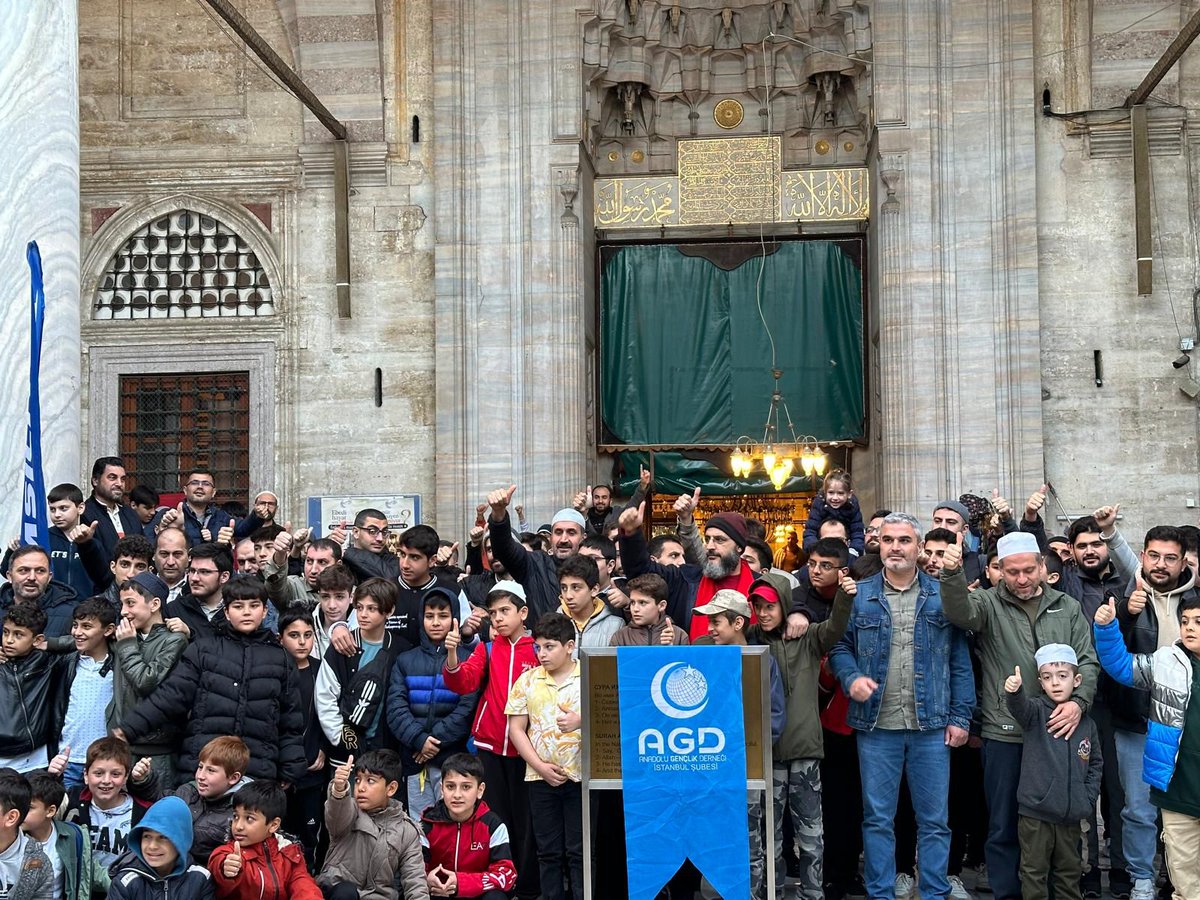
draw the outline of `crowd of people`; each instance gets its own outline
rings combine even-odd
[[[582,804],[580,650],[599,647],[762,644],[769,648],[773,774],[771,796],[748,798],[751,897],[766,900],[766,856],[775,857],[777,898],[970,898],[963,871],[973,868],[972,889],[1003,899],[1100,897],[1105,882],[1112,898],[1200,900],[1200,592],[1196,591],[1198,528],[1155,525],[1135,553],[1118,530],[1119,507],[1106,504],[1055,536],[1044,528],[1045,485],[1016,510],[997,492],[937,502],[926,529],[912,513],[882,509],[864,517],[846,472],[827,475],[804,528],[773,550],[761,524],[728,510],[697,519],[701,490],[679,496],[669,531],[646,535],[647,471],[624,506],[607,486],[587,487],[542,525],[532,528],[512,486],[489,493],[460,543],[422,524],[395,531],[381,510],[368,508],[325,536],[276,521],[281,499],[271,491],[219,506],[214,475],[201,467],[182,474],[183,502],[165,507],[146,485],[127,493],[124,462],[107,456],[94,462],[90,496],[68,483],[48,492],[49,546],[10,544],[0,594],[0,900],[147,898],[582,898],[585,853],[592,855],[595,898],[627,896],[621,798],[607,791]],[[718,896],[703,877],[704,841],[698,835],[695,852],[659,896]],[[776,830],[766,834],[762,803],[774,803]]]

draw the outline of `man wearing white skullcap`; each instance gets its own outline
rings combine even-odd
[[[1018,665],[1024,672],[1036,672],[1035,651],[1043,644],[1066,644],[1076,653],[1081,684],[1069,699],[1056,705],[1047,721],[1047,730],[1054,738],[1069,739],[1092,702],[1100,670],[1091,640],[1090,627],[1077,600],[1045,584],[1046,569],[1034,536],[1016,531],[1001,538],[996,545],[1002,581],[991,589],[969,591],[962,569],[962,543],[946,548],[941,576],[943,610],[949,622],[974,632],[982,669],[980,699],[984,748],[984,787],[989,813],[989,831],[985,852],[991,886],[997,900],[1020,898],[1017,792],[1022,752],[1022,732],[998,689]]]

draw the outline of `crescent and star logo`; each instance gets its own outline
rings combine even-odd
[[[708,702],[708,684],[703,674],[691,665],[681,662],[674,662],[661,667],[654,675],[650,689],[652,702],[662,714],[675,719],[689,719],[703,712]]]

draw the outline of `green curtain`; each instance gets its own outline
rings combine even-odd
[[[603,421],[612,443],[661,445],[732,444],[743,434],[760,439],[772,389],[771,346],[756,304],[760,276],[762,312],[774,338],[777,364],[783,370],[782,389],[797,432],[827,441],[860,438],[864,430],[862,273],[842,240],[771,243],[765,259],[756,253],[729,270],[671,244],[633,245],[608,250],[601,275],[601,397]]]

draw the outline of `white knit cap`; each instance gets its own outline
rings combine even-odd
[[[551,521],[551,524],[559,522],[570,522],[577,525],[582,529],[586,530],[586,521],[583,515],[573,508],[565,508],[556,512]]]
[[[1049,663],[1066,663],[1078,667],[1077,654],[1071,646],[1059,643],[1042,645],[1035,653],[1035,659],[1038,669]]]
[[[1017,531],[1004,535],[997,543],[997,558],[1001,560],[1014,555],[1027,553],[1040,554],[1041,552],[1034,535],[1026,532]]]

